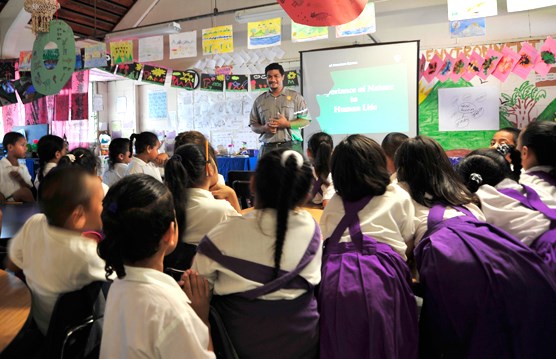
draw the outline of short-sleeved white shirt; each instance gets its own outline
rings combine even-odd
[[[328,174],[327,180],[329,184],[328,185],[324,184],[321,185],[321,189],[323,193],[322,195],[318,193],[313,197],[312,202],[315,204],[321,204],[325,200],[330,200],[333,196],[335,193],[335,189],[333,184],[332,177],[331,173]],[[317,180],[316,177],[315,175],[315,180]]]
[[[480,187],[477,193],[481,201],[481,208],[488,222],[497,226],[512,234],[525,244],[529,246],[542,234],[548,230],[551,222],[541,213],[523,206],[520,202],[499,192],[500,189],[512,189],[523,193],[522,186],[510,179],[505,179],[494,187],[488,185],[484,185]],[[543,201],[546,205],[552,208],[556,208],[556,197]]]
[[[114,166],[106,171],[103,176],[103,183],[110,187],[121,179],[126,176],[128,169],[128,165],[123,163],[115,163]]]
[[[137,157],[133,157],[131,161],[128,166],[127,175],[135,174],[138,173],[142,173],[147,174],[153,177],[162,182],[162,178],[159,170],[155,165],[151,163],[147,163]]]
[[[387,244],[405,260],[407,245],[412,241],[414,233],[414,209],[411,198],[408,193],[397,185],[389,184],[386,191],[383,195],[373,197],[369,203],[358,213],[361,229],[363,233],[375,239],[376,241]],[[332,197],[324,210],[320,221],[323,237],[326,238],[330,237],[345,214],[342,198],[337,194]],[[352,242],[347,228],[341,238],[340,242]]]
[[[541,178],[530,174],[532,172],[549,172],[554,168],[551,166],[535,166],[521,173],[520,179],[520,183],[528,186],[534,189],[538,193],[540,197],[543,202],[556,198],[556,186],[554,186],[548,182]]]
[[[204,358],[215,358],[214,353],[208,351],[209,337],[209,332],[208,328],[191,308],[189,299],[173,278],[155,269],[125,266],[126,276],[121,279],[116,279],[111,286],[106,303],[100,354],[100,358],[108,359],[117,358],[139,359]]]
[[[9,257],[12,262],[23,270],[33,298],[32,311],[33,317],[42,333],[46,334],[53,309],[60,294],[77,290],[94,281],[105,281],[105,262],[97,255],[97,243],[91,239],[82,237],[79,233],[49,225],[44,214],[36,214],[29,219],[18,233],[9,243]]]
[[[7,198],[20,189],[20,184],[9,176],[11,172],[16,171],[20,173],[25,182],[29,187],[33,186],[31,177],[27,168],[25,164],[18,163],[18,166],[13,166],[7,158],[8,157],[3,157],[0,161],[0,193]]]
[[[207,235],[218,249],[228,256],[246,260],[274,268],[274,250],[276,227],[276,211],[271,209],[255,210],[241,217],[232,217],[227,221],[220,224]],[[291,210],[289,214],[288,226],[283,248],[281,263],[281,270],[290,271],[296,268],[314,235],[316,223],[310,214],[304,210]],[[261,286],[261,283],[248,280],[198,252],[195,257],[192,268],[196,270],[208,280],[215,295],[224,295],[244,292]],[[312,260],[299,274],[314,286],[321,282],[322,245]],[[262,296],[258,298],[265,300],[294,299],[307,292],[303,289],[282,289]]]
[[[54,168],[57,166],[57,163],[51,162],[49,162],[44,165],[44,169],[42,168],[38,170],[41,171],[43,175],[43,178]],[[38,172],[37,174],[34,181],[35,189],[36,187],[37,191],[40,185],[40,182]]]
[[[198,245],[202,238],[212,230],[215,226],[231,217],[240,215],[231,205],[228,201],[221,199],[215,199],[211,192],[203,189],[195,188],[189,188],[187,191],[188,200],[186,210],[186,230],[181,237],[184,242],[189,244]]]

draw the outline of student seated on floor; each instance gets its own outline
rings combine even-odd
[[[7,201],[12,201],[33,202],[34,198],[31,189],[33,186],[29,172],[25,164],[20,164],[17,160],[26,158],[27,142],[24,136],[17,132],[9,132],[4,135],[3,142],[3,147],[7,153],[0,161],[0,203]]]

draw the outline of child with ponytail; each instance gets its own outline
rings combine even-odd
[[[128,165],[131,161],[130,140],[126,138],[118,138],[111,141],[109,147],[109,168],[103,175],[103,181],[106,185],[111,186],[126,175],[128,169]]]
[[[189,270],[182,278],[183,288],[171,277],[163,273],[163,258],[176,247],[179,235],[172,194],[162,183],[144,173],[124,178],[111,187],[103,203],[102,219],[105,238],[98,244],[98,253],[105,262],[106,277],[116,272],[117,277],[111,287],[106,302],[100,358],[144,357],[156,359],[185,357],[198,358],[215,358],[214,353],[208,350],[211,346],[208,325],[208,283]]]
[[[160,142],[155,134],[151,132],[144,132],[137,134],[132,134],[130,137],[130,152],[135,154],[128,165],[127,174],[144,173],[149,175],[162,182],[162,178],[159,170],[154,163],[156,161],[158,154],[158,150],[160,147]],[[135,152],[132,150],[135,145]]]
[[[62,157],[66,155],[67,150],[65,142],[61,137],[54,135],[45,135],[39,139],[37,146],[37,151],[39,159],[39,170],[34,182],[35,188],[38,190],[40,183],[50,170],[54,168]]]
[[[233,217],[217,226],[201,241],[192,267],[209,280],[213,294],[212,305],[219,311],[239,358],[316,358],[318,350],[318,314],[313,289],[320,282],[321,252],[321,237],[319,228],[309,213],[299,208],[306,200],[313,178],[311,166],[296,151],[280,149],[268,153],[261,158],[251,183],[255,198],[255,209],[245,217]]]
[[[324,208],[335,193],[334,187],[332,181],[332,176],[330,168],[330,160],[334,146],[332,137],[324,132],[320,132],[312,135],[308,142],[307,156],[313,164],[314,174],[314,182],[310,200],[313,204],[320,205]]]

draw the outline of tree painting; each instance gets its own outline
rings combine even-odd
[[[547,94],[545,90],[540,90],[533,84],[528,81],[524,81],[518,88],[515,88],[513,93],[511,96],[507,94],[501,94],[501,102],[500,111],[502,116],[508,120],[511,124],[520,129],[526,127],[531,122],[536,121],[532,114],[533,110],[540,99],[546,98]]]

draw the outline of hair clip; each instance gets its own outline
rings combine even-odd
[[[174,160],[177,161],[182,162],[182,157],[178,154],[174,154],[174,156],[173,154],[171,158],[170,156],[170,160]]]
[[[118,206],[116,202],[112,202],[107,208],[107,210],[113,214],[117,214],[116,213],[118,209]]]
[[[479,174],[475,173],[471,173],[470,177],[470,181],[471,180],[475,182],[479,185],[481,185],[483,182],[482,176]]]
[[[499,145],[496,149],[497,151],[500,155],[505,156],[511,152],[511,147],[507,144],[504,143],[504,144]]]
[[[287,150],[282,153],[281,158],[281,165],[282,167],[286,167],[286,163],[288,159],[292,156],[295,158],[297,167],[299,169],[303,166],[304,160],[303,156],[299,153],[295,151],[291,150]]]
[[[73,163],[74,163],[76,159],[75,156],[76,155],[70,154],[66,154],[66,155],[72,164]]]

